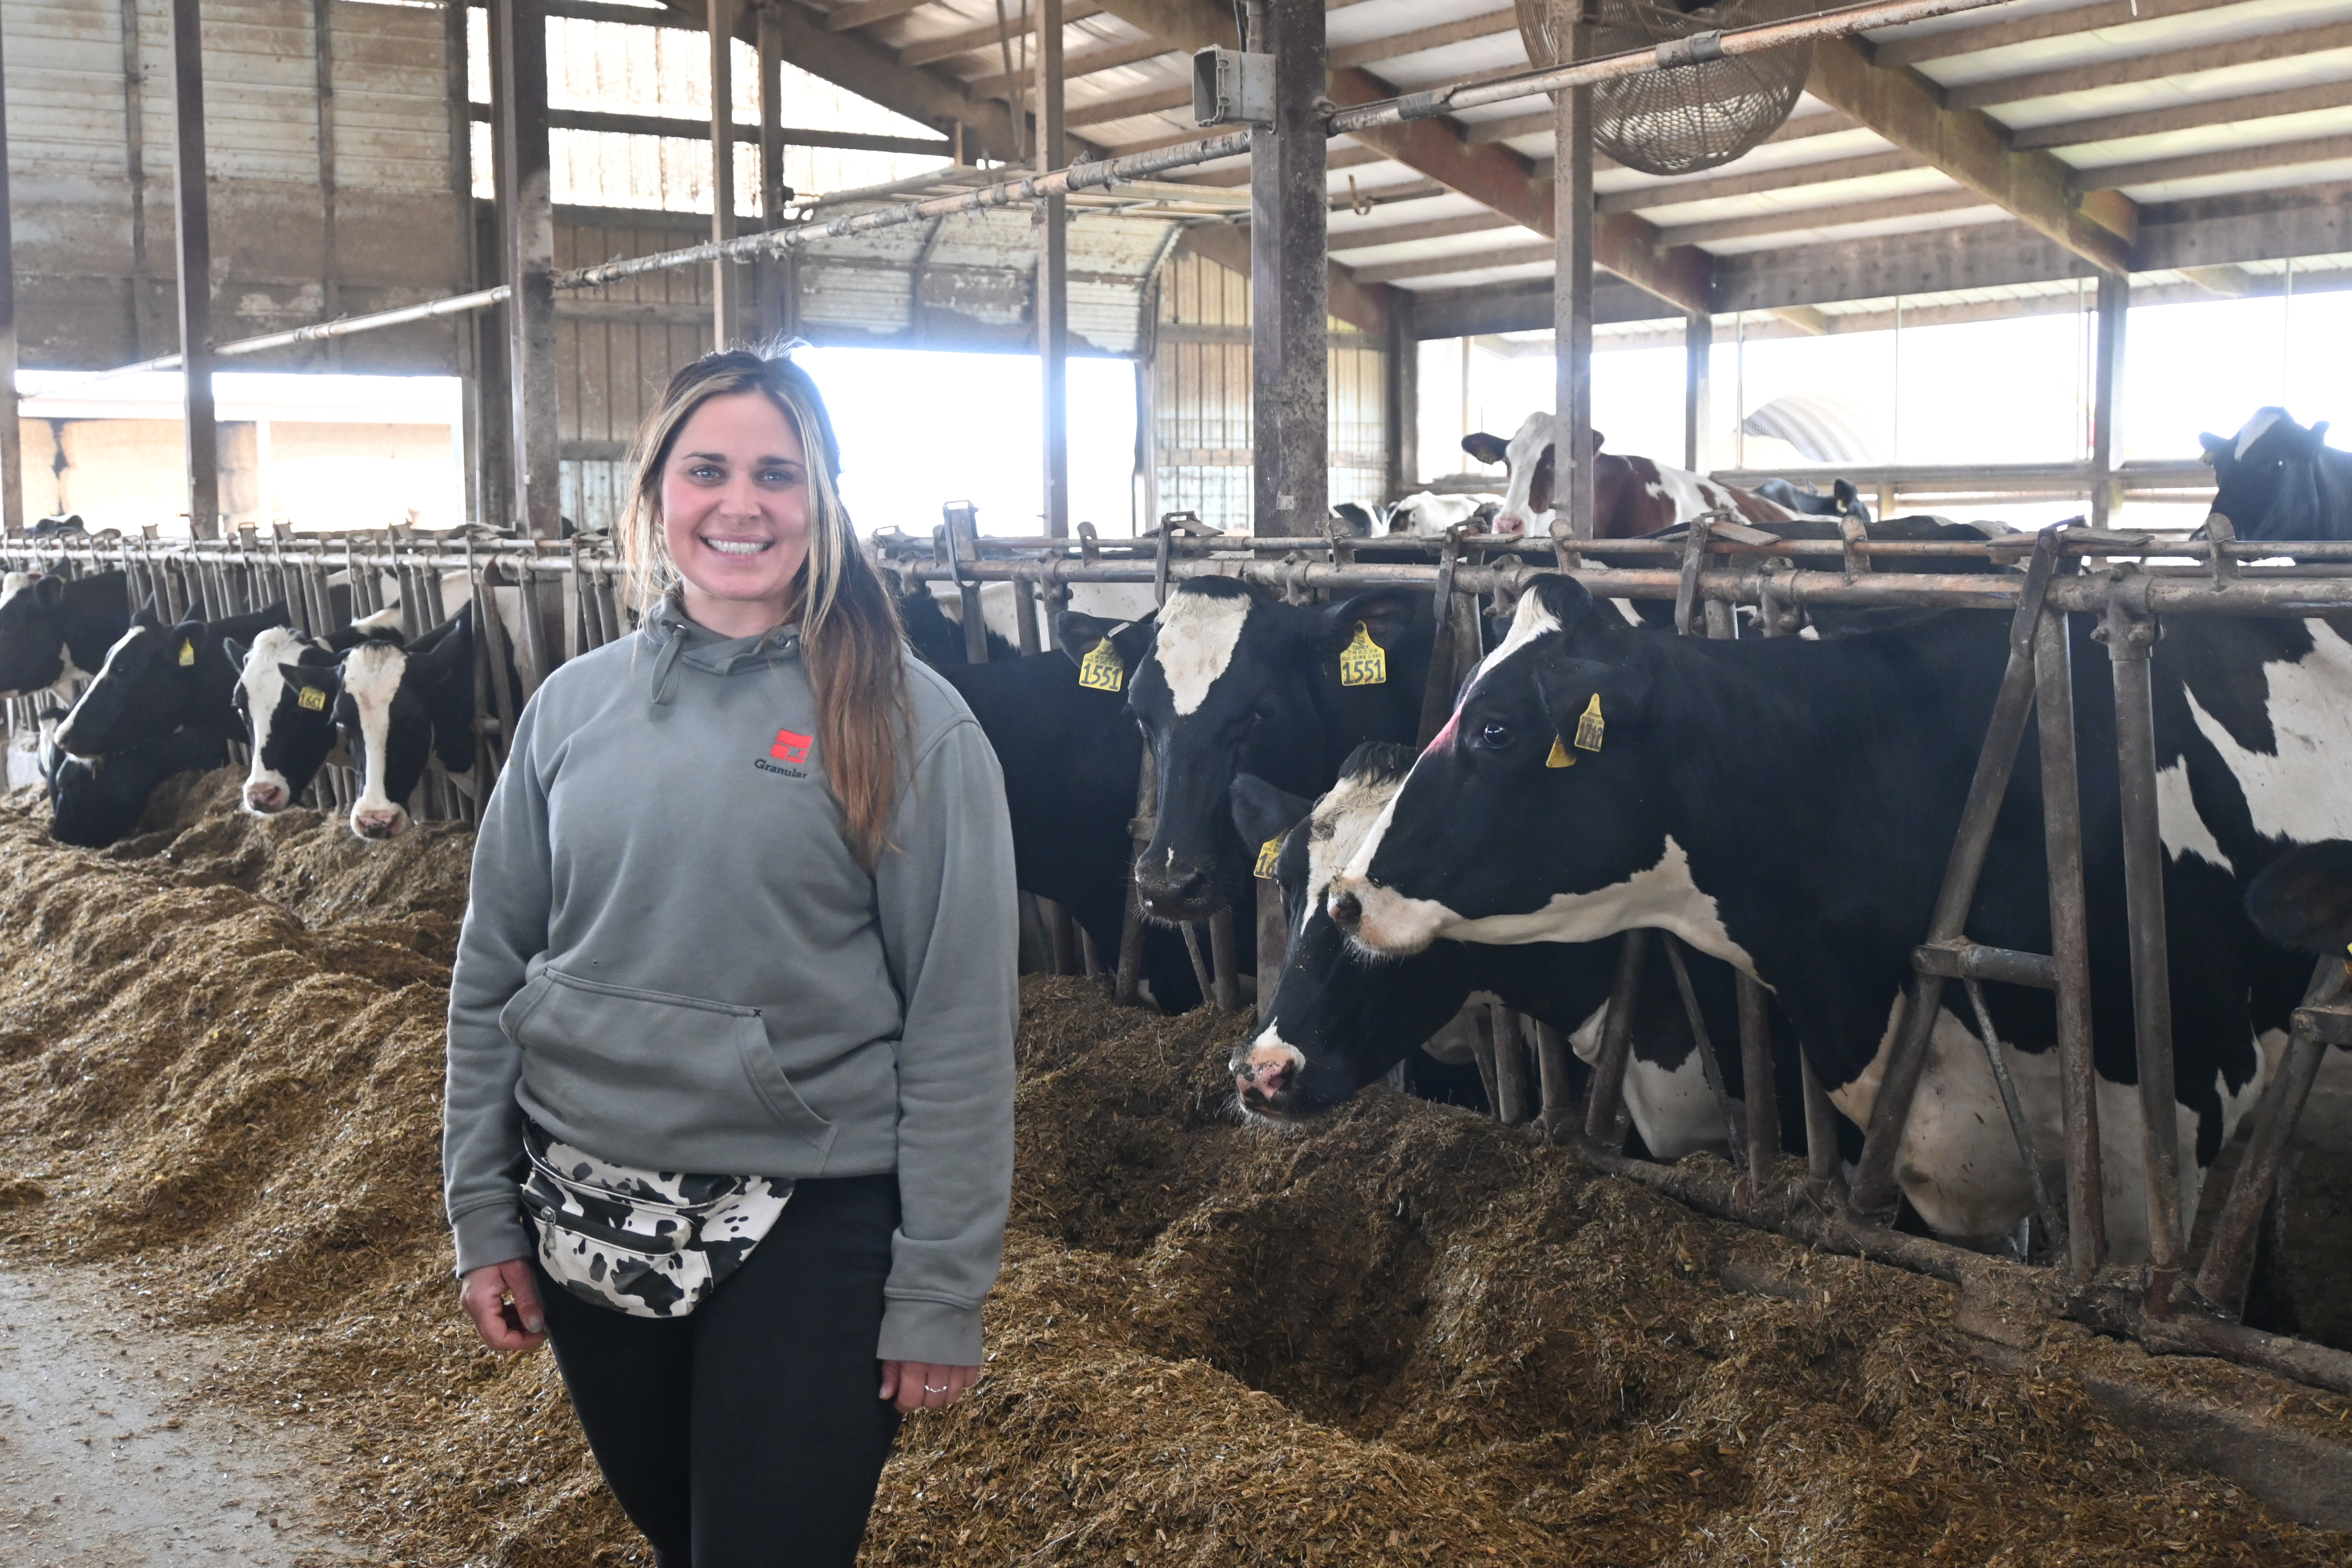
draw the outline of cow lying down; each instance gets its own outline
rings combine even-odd
[[[1621,942],[1496,945],[1443,940],[1404,959],[1367,956],[1322,908],[1328,884],[1392,802],[1414,759],[1411,747],[1376,742],[1357,747],[1334,787],[1311,807],[1245,773],[1234,785],[1235,824],[1249,842],[1280,841],[1276,871],[1291,931],[1291,949],[1274,995],[1260,1007],[1261,1033],[1235,1051],[1232,1065],[1240,1108],[1250,1117],[1286,1123],[1321,1114],[1382,1076],[1444,1026],[1467,1001],[1496,1001],[1559,1029],[1583,1063],[1595,1058]],[[1662,947],[1654,943],[1636,1009],[1624,1097],[1635,1130],[1648,1152],[1667,1160],[1728,1141],[1729,1134]],[[1685,963],[1727,1096],[1736,1109],[1743,1092],[1732,971],[1718,962],[1692,952]],[[1786,1144],[1801,1152],[1802,1133],[1795,1037],[1775,1012],[1775,1058]]]

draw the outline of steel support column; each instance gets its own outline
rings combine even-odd
[[[493,115],[497,122],[506,280],[512,291],[508,306],[513,521],[530,537],[553,539],[561,535],[556,390],[556,340],[552,279],[554,247],[547,107],[546,16],[543,0],[492,0],[492,24],[498,37]]]
[[[1592,185],[1591,94],[1588,88],[1572,88],[1555,94],[1555,279],[1553,295],[1556,365],[1554,475],[1556,504],[1572,539],[1592,538],[1595,506],[1591,456],[1591,365],[1593,321],[1592,282],[1595,216]],[[1581,58],[1586,47],[1583,0],[1553,0],[1555,37],[1567,38],[1570,58]]]
[[[473,180],[472,121],[470,118],[468,10],[453,5],[444,12],[443,46],[450,157],[450,187],[456,238],[455,283],[460,293],[481,288]],[[469,522],[490,523],[494,509],[484,456],[486,448],[481,360],[487,312],[470,312],[454,323],[455,360],[460,384],[463,516]],[[259,520],[265,528],[273,521],[266,516]]]
[[[1328,510],[1328,205],[1326,134],[1316,107],[1326,92],[1326,56],[1323,0],[1266,0],[1266,37],[1249,39],[1251,48],[1276,55],[1276,123],[1252,132],[1252,363],[1255,532],[1270,536],[1315,536]]]
[[[172,0],[175,133],[174,173],[179,309],[182,343],[188,514],[192,537],[207,540],[218,535],[218,455],[213,372],[210,261],[202,48],[197,0]]]
[[[0,537],[22,534],[25,526],[21,438],[16,385],[19,352],[14,289],[13,236],[5,117],[5,63],[0,63]]]
[[[710,235],[716,244],[736,238],[737,226],[734,199],[732,33],[735,12],[734,0],[708,0],[712,215]],[[711,295],[714,350],[732,347],[739,338],[740,283],[734,262],[721,258],[712,264]]]
[[[1419,486],[1418,417],[1419,386],[1419,349],[1412,292],[1399,289],[1391,291],[1388,319],[1385,418],[1387,447],[1387,499],[1397,500]]]
[[[316,91],[316,134],[318,174],[321,205],[320,274],[321,281],[321,320],[332,321],[342,313],[340,294],[337,220],[338,174],[331,12],[331,0],[312,0]],[[331,342],[327,356],[331,365],[340,363],[341,348]]]
[[[2102,272],[2099,277],[2093,391],[2094,409],[2091,460],[2093,486],[2088,521],[2095,529],[2107,527],[2116,497],[2112,476],[2116,462],[2115,430],[2126,346],[2126,331],[2130,292],[2129,274],[2119,272]]]
[[[2105,1260],[2104,1191],[2094,1064],[2083,844],[2067,617],[2063,611],[2049,610],[2041,616],[2034,634],[2035,698],[2038,721],[2046,859],[2064,1149],[2067,1268],[2071,1278],[2086,1283]]]
[[[1068,323],[1067,197],[1055,195],[1039,202],[1033,210],[1038,247],[1034,314],[1043,395],[1043,521],[1046,537],[1068,538],[1070,527],[1067,369]],[[1064,10],[1062,0],[1037,0],[1035,13],[1035,168],[1043,174],[1060,168],[1065,150]]]
[[[774,5],[762,5],[757,13],[761,207],[763,227],[772,230],[783,226],[790,191],[784,181],[781,104],[782,46],[782,18]],[[756,263],[753,272],[758,300],[760,329],[763,338],[773,339],[786,335],[790,328],[789,293],[792,286],[792,263],[787,256]]]
[[[1696,312],[1685,319],[1685,378],[1684,468],[1694,472],[1706,472],[1709,459],[1707,445],[1710,413],[1709,383],[1713,341],[1712,316]]]

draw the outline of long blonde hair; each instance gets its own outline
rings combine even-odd
[[[843,814],[850,847],[870,871],[886,847],[900,742],[910,722],[903,636],[893,600],[857,540],[837,489],[838,447],[824,401],[813,380],[789,358],[739,349],[709,353],[678,371],[640,428],[634,448],[636,479],[620,530],[624,560],[638,605],[651,605],[680,580],[663,535],[661,478],[677,432],[697,408],[712,397],[755,392],[768,396],[793,424],[803,442],[810,492],[810,545],[786,619],[797,620],[817,704],[820,757]]]

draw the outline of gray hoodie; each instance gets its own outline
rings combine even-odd
[[[981,1361],[981,1304],[999,1268],[1013,1158],[1013,1037],[1018,1013],[1013,858],[1001,773],[989,742],[954,689],[921,663],[908,662],[912,716],[886,850],[871,874],[852,855],[815,742],[815,702],[794,629],[730,640],[691,623],[666,600],[639,633],[564,664],[532,698],[481,822],[450,997],[444,1159],[446,1194],[460,1272],[530,1254],[513,1172],[524,1112],[563,1141],[620,1163],[666,1171],[810,1178],[898,1172],[902,1207],[877,1356],[968,1365]]]

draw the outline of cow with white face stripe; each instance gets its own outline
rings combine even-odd
[[[1293,940],[1278,984],[1259,1006],[1260,1034],[1235,1048],[1230,1065],[1242,1110],[1269,1121],[1294,1121],[1325,1112],[1383,1075],[1472,999],[1496,1000],[1557,1028],[1588,1063],[1596,1054],[1621,942],[1503,945],[1439,940],[1409,957],[1367,959],[1323,908],[1323,894],[1400,789],[1414,758],[1410,747],[1373,744],[1357,749],[1333,788],[1301,817],[1295,803],[1245,774],[1234,784],[1237,822],[1246,837],[1275,838],[1275,819],[1283,817],[1276,870]],[[1663,948],[1654,945],[1635,1013],[1624,1092],[1633,1127],[1648,1152],[1668,1161],[1727,1141],[1727,1124],[1707,1079]],[[1731,971],[1718,962],[1694,954],[1686,964],[1727,1093],[1736,1102],[1745,1091],[1738,1053],[1724,1047],[1738,1036],[1737,1005]],[[1803,1148],[1794,1035],[1776,1010],[1773,1020],[1785,1139],[1793,1151]]]
[[[1927,925],[2007,653],[2001,617],[1958,611],[1818,642],[1675,639],[1635,635],[1567,579],[1544,576],[1521,601],[1512,627],[1327,899],[1331,914],[1371,952],[1409,954],[1441,938],[1502,942],[1595,939],[1636,926],[1662,927],[1763,980],[1789,1012],[1818,1075],[1847,1117],[1868,1119],[1916,942]],[[2186,1203],[2258,1090],[2308,963],[2261,940],[2239,905],[2244,884],[2290,845],[2352,834],[2352,645],[2338,624],[2181,616],[2155,649],[2156,710]],[[2140,1256],[2147,1244],[2108,661],[2077,625],[2075,659],[2095,1037],[2109,1235],[2119,1258]],[[2031,1192],[1978,1041],[1948,1009],[1938,1017],[1895,1169],[1906,1196],[1937,1233],[1983,1240],[2006,1233],[2031,1207]],[[2045,952],[2050,940],[2036,763],[2018,763],[1966,929],[1977,942]],[[1994,986],[1990,999],[2053,1189],[2060,1150],[2053,1009],[2048,995]]]
[[[302,689],[321,693],[362,785],[349,819],[352,832],[366,840],[395,837],[411,824],[405,804],[435,755],[454,777],[471,769],[475,757],[471,605],[407,647],[389,637],[370,638],[345,651],[332,670],[299,663],[279,665],[280,675],[300,706]]]
[[[47,691],[63,700],[70,697],[73,683],[100,668],[107,652],[130,627],[131,616],[126,574],[119,570],[68,580],[61,576],[10,573],[0,578],[0,700]]]
[[[1329,605],[1292,605],[1238,580],[1203,577],[1181,584],[1160,612],[1153,643],[1129,681],[1129,701],[1151,749],[1158,773],[1154,835],[1135,865],[1136,888],[1146,914],[1164,921],[1194,921],[1248,899],[1250,860],[1232,823],[1228,790],[1234,774],[1247,770],[1283,790],[1312,796],[1329,785],[1350,750],[1366,740],[1410,741],[1418,720],[1430,660],[1433,618],[1425,593],[1377,589]]]
[[[2238,538],[2297,541],[2352,540],[2352,454],[2326,446],[2326,422],[2302,427],[2281,406],[2261,408],[2233,437],[2226,439],[2206,433],[2200,436],[2205,463],[2216,472],[2216,493],[2210,510],[2229,518]]]
[[[400,612],[393,607],[317,640],[284,626],[264,629],[247,645],[226,638],[225,650],[239,669],[232,703],[249,746],[251,761],[239,807],[256,816],[275,813],[299,799],[340,743],[331,711],[339,686],[289,682],[282,666],[305,666],[333,681],[341,652],[371,638],[399,640]]]

